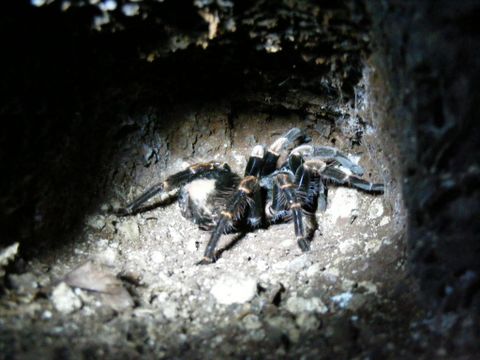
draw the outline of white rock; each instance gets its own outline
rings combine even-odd
[[[5,273],[3,269],[6,265],[15,258],[18,252],[19,244],[18,242],[17,242],[1,250],[0,251],[0,277],[5,275]]]
[[[118,250],[110,247],[100,252],[96,257],[96,258],[99,262],[104,264],[108,266],[112,266],[116,265],[118,256]]]
[[[302,254],[294,259],[288,264],[287,269],[292,272],[297,272],[305,268],[311,264],[308,260],[308,258],[306,254]]]
[[[117,229],[121,236],[128,240],[138,240],[138,239],[140,235],[139,229],[137,223],[134,221],[125,221],[118,224],[117,225]]]
[[[370,281],[362,281],[358,283],[359,287],[361,287],[365,288],[367,291],[367,293],[373,294],[377,294],[378,288],[377,290],[377,285]]]
[[[162,305],[162,311],[164,315],[167,319],[172,320],[176,318],[177,316],[177,305],[175,302],[171,301],[165,301]]]
[[[358,209],[359,205],[359,195],[356,190],[343,187],[335,188],[335,192],[332,198],[330,199],[328,207],[325,214],[330,217],[331,217],[334,222],[339,218],[349,218],[354,210]]]
[[[356,244],[356,241],[353,239],[349,238],[344,240],[339,243],[338,247],[341,253],[344,254],[348,253],[353,251]]]
[[[389,218],[391,217],[386,216],[382,217],[381,222],[380,220],[379,226],[384,226],[390,223],[391,219]]]
[[[250,315],[245,316],[243,320],[244,325],[247,330],[256,330],[262,327],[262,324],[258,317],[259,316],[257,316],[253,314],[248,314]]]
[[[218,303],[226,305],[236,303],[244,303],[250,301],[255,296],[257,289],[257,281],[252,278],[241,278],[230,276],[224,276],[214,284],[210,291]]]
[[[314,276],[318,273],[319,273],[321,269],[321,265],[318,263],[312,265],[306,270],[306,274],[308,277],[312,277]]]
[[[318,329],[320,326],[320,322],[315,315],[311,313],[306,313],[304,312],[297,315],[295,320],[297,325],[301,330],[306,331],[312,331]]]
[[[341,308],[346,308],[350,302],[353,296],[354,295],[350,292],[343,292],[345,293],[338,294],[336,295],[331,297],[331,300],[335,303]]]
[[[375,219],[383,215],[384,211],[383,203],[381,198],[375,198],[371,203],[369,207],[368,217],[371,219]]]
[[[328,310],[327,306],[322,302],[320,298],[314,297],[310,298],[296,297],[290,297],[286,303],[286,307],[288,311],[294,314],[299,314],[303,312],[311,313],[313,312],[325,314]]]
[[[101,230],[105,227],[106,223],[106,221],[105,216],[101,215],[93,215],[89,217],[88,217],[86,221],[86,225],[96,230]]]
[[[66,283],[62,282],[56,286],[51,295],[51,299],[55,308],[60,312],[67,314],[71,313],[81,308],[82,304],[81,300],[79,298]]]
[[[152,252],[150,256],[151,261],[155,264],[158,265],[163,263],[165,259],[164,253],[162,251],[156,250]]]

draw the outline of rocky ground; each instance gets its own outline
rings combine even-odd
[[[170,113],[170,129],[157,130],[152,117],[137,121],[141,126],[123,139],[118,151],[118,163],[112,165],[109,192],[101,206],[85,218],[83,230],[76,241],[43,253],[37,258],[7,267],[7,286],[0,301],[0,349],[5,358],[59,357],[64,358],[280,358],[349,358],[402,357],[412,353],[416,341],[413,320],[418,317],[413,295],[414,284],[408,279],[405,262],[404,224],[391,200],[393,194],[371,195],[346,187],[330,187],[327,211],[317,213],[318,228],[309,253],[302,253],[296,244],[292,223],[275,225],[243,235],[225,235],[220,244],[221,255],[216,263],[206,266],[194,265],[201,259],[209,234],[182,217],[177,204],[153,206],[151,210],[129,217],[118,217],[108,212],[137,195],[160,178],[175,172],[194,162],[213,159],[224,159],[238,172],[242,172],[252,146],[259,143],[268,144],[286,130],[299,124],[300,119],[294,115],[271,117],[261,113],[242,112],[229,120],[222,107],[212,106]],[[361,145],[353,146],[339,127],[325,131],[325,123],[308,124],[308,131],[318,145],[334,144],[365,167],[367,179],[390,184],[380,165],[371,159],[367,133]],[[13,248],[5,261],[16,256]]]

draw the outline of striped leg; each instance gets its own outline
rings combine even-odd
[[[302,204],[296,192],[297,185],[296,185],[291,175],[287,173],[279,173],[274,176],[274,180],[279,190],[279,201],[289,210],[291,210],[293,218],[295,233],[297,240],[297,242],[302,251],[308,251],[310,248],[309,241],[305,235],[305,230],[303,220]]]
[[[168,194],[183,185],[198,178],[205,177],[215,172],[231,172],[230,168],[226,164],[215,162],[209,162],[207,163],[201,163],[193,165],[184,170],[170,176],[164,181],[153,186],[140,196],[134,200],[125,207],[118,210],[116,214],[122,216],[134,214],[146,202],[153,197],[159,194],[168,197]]]
[[[371,183],[359,177],[352,175],[347,174],[341,170],[333,167],[327,167],[321,172],[321,176],[336,183],[349,185],[353,187],[367,192],[378,193],[384,193],[384,184],[378,183]]]
[[[213,231],[212,231],[210,239],[205,250],[204,257],[198,264],[209,264],[215,261],[215,250],[221,235],[233,227],[235,221],[237,221],[243,217],[247,209],[254,206],[254,194],[259,191],[258,179],[254,176],[246,176],[240,183],[236,192],[229,202],[225,210],[221,212],[220,217]]]
[[[277,168],[277,162],[280,157],[281,153],[292,144],[299,145],[299,144],[309,142],[311,139],[301,130],[297,128],[292,128],[273,143],[268,149],[266,153],[264,158],[265,162],[262,171],[262,175],[269,175],[273,173]]]
[[[354,174],[359,176],[363,175],[364,171],[362,167],[356,164],[344,154],[337,149],[332,147],[324,146],[301,145],[296,148],[292,150],[292,156],[300,156],[307,160],[315,160],[332,161],[343,166],[348,169]]]

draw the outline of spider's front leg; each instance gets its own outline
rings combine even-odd
[[[181,186],[196,179],[207,176],[212,173],[222,171],[230,172],[231,171],[227,164],[215,162],[209,162],[205,163],[199,163],[190,166],[186,169],[170,176],[164,181],[154,185],[141,195],[126,206],[117,210],[116,214],[122,216],[134,214],[139,210],[141,206],[154,196],[159,195],[164,198],[168,198],[172,192],[176,191]]]
[[[221,235],[231,229],[236,221],[240,220],[244,215],[247,209],[256,208],[255,201],[255,194],[260,191],[258,179],[256,176],[246,176],[240,183],[235,193],[229,202],[225,210],[221,211],[219,219],[214,229],[211,234],[210,239],[205,250],[204,258],[197,263],[203,265],[213,263],[215,260],[215,250]]]
[[[240,220],[248,211],[248,223],[253,228],[258,227],[262,221],[261,206],[261,191],[258,177],[264,166],[264,147],[259,145],[253,148],[252,153],[248,161],[245,172],[245,176],[238,186],[236,191],[229,201],[225,209],[220,213],[220,217],[212,233],[209,241],[205,250],[204,257],[198,264],[209,264],[215,261],[215,250],[221,235],[231,229],[236,221]]]

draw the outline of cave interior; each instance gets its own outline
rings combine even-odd
[[[426,1],[414,4],[370,0],[270,1],[176,0],[153,1],[7,0],[0,15],[0,35],[3,45],[0,113],[5,125],[0,137],[2,172],[0,263],[0,352],[7,358],[325,358],[474,358],[480,349],[480,280],[478,127],[474,121],[480,94],[480,31],[476,18],[480,11],[478,2]],[[328,185],[328,208],[315,214],[318,225],[308,253],[297,247],[292,222],[264,225],[254,231],[226,233],[221,239],[216,263],[197,266],[210,235],[182,216],[175,201],[165,204],[153,201],[146,210],[130,216],[115,216],[115,211],[161,180],[195,163],[215,160],[226,163],[242,176],[253,146],[270,144],[292,127],[304,129],[315,145],[335,147],[365,169],[364,179],[385,185],[384,194],[373,194],[346,186]]]

